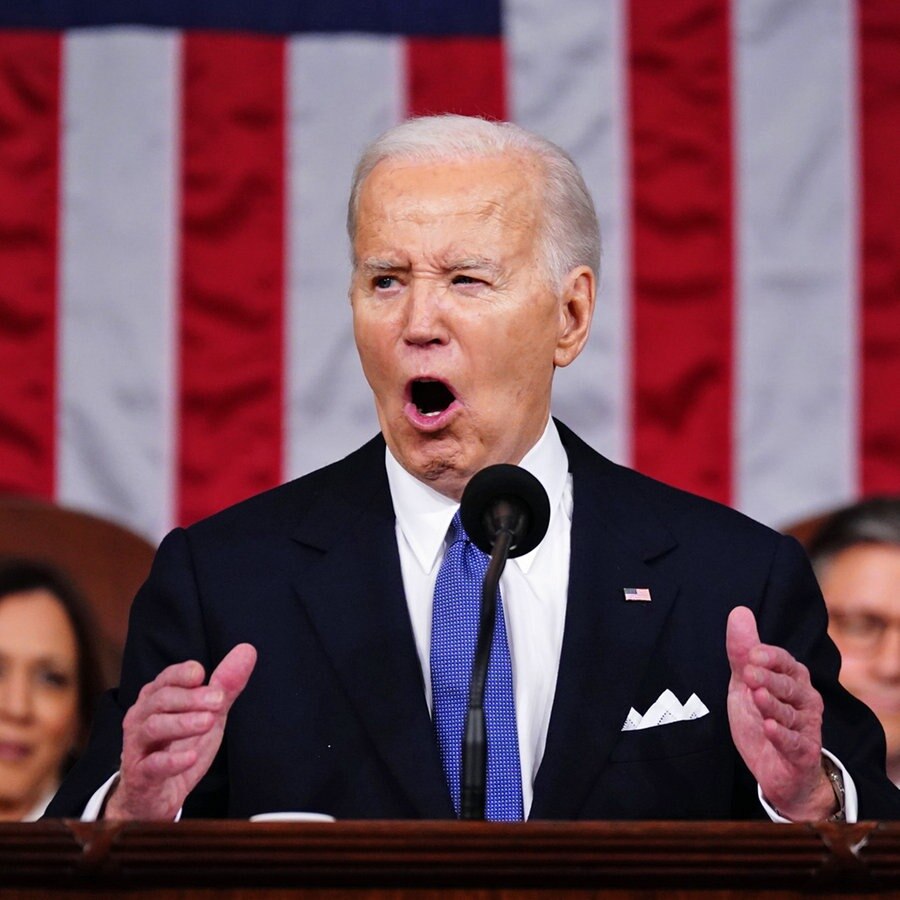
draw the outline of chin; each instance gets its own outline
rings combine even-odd
[[[444,460],[439,459],[430,461],[421,466],[417,467],[416,471],[417,477],[428,482],[434,482],[442,480],[454,471],[452,464]]]
[[[461,472],[454,459],[443,456],[431,456],[417,462],[413,470],[414,474],[421,480],[427,483],[436,490],[445,494],[450,494],[455,491],[455,487],[458,483],[460,493],[468,477]]]
[[[898,754],[900,754],[900,716],[896,713],[890,713],[880,712],[873,707],[873,710],[881,722],[887,736],[889,743],[893,743],[896,746]]]
[[[409,472],[438,492],[455,499],[459,499],[471,473],[460,466],[458,457],[447,453],[435,452],[433,447],[431,452],[420,450],[400,457]]]
[[[410,470],[418,477],[430,481],[456,469],[460,460],[459,442],[446,432],[424,434],[413,429],[405,440],[398,442],[399,459],[406,461]]]

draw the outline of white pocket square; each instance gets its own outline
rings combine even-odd
[[[681,721],[685,721],[699,718],[708,714],[709,710],[696,694],[691,694],[687,701],[682,705],[672,691],[667,689],[660,696],[648,709],[642,716],[633,708],[630,709],[621,731],[641,730]]]

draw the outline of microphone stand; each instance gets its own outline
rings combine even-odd
[[[485,794],[487,759],[487,748],[484,703],[484,694],[496,616],[496,600],[498,584],[515,537],[514,529],[504,522],[492,546],[490,561],[482,586],[478,635],[470,679],[468,709],[463,739],[460,818],[470,820],[483,820],[485,816]]]

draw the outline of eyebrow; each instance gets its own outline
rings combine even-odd
[[[361,261],[358,265],[358,270],[366,274],[376,274],[395,271],[404,271],[409,268],[408,264],[403,264],[396,261],[384,258],[371,258]]]
[[[496,275],[500,270],[500,266],[494,261],[485,257],[469,257],[451,261],[444,269],[449,272],[455,272],[465,270],[477,270],[486,271]]]
[[[496,275],[500,270],[500,266],[494,261],[485,257],[467,257],[454,259],[442,265],[442,271],[452,273],[467,270],[477,270],[486,271]],[[409,271],[409,264],[385,258],[370,258],[359,263],[358,270],[366,275],[375,275],[398,271]]]
[[[64,670],[69,674],[75,674],[77,671],[77,661],[70,661],[60,656],[52,654],[42,654],[33,656],[27,656],[23,659],[18,656],[18,661],[23,662],[29,666],[50,666]],[[0,663],[6,663],[11,660],[15,661],[18,655],[0,649]]]

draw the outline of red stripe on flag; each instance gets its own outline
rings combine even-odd
[[[191,33],[184,40],[181,296],[178,520],[184,524],[277,483],[282,475],[282,409],[285,171],[285,52],[284,39],[243,35]]]
[[[862,0],[859,7],[860,29],[861,121],[861,195],[862,209],[861,284],[862,288],[861,331],[861,490],[866,494],[900,490],[900,201],[900,126],[900,5],[894,0]]]
[[[634,465],[649,475],[726,503],[731,493],[732,407],[732,185],[730,42],[728,0],[643,0],[632,6],[629,25],[630,120],[633,181],[632,249],[633,303]]]
[[[55,484],[57,279],[61,40],[56,33],[0,32],[0,490],[52,498]]]
[[[424,115],[446,113],[482,116],[498,120],[506,118],[505,60],[502,41],[498,38],[455,38],[411,38],[406,42],[407,91],[407,109],[409,115]]]

